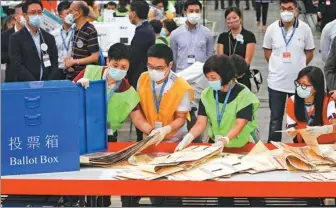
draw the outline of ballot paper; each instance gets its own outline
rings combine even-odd
[[[130,179],[143,180],[153,180],[161,178],[183,170],[184,169],[178,166],[174,166],[172,167],[166,167],[162,168],[158,171],[156,173],[152,173],[140,170],[135,168],[136,169],[132,169],[120,170],[120,171],[116,173],[116,176]]]
[[[42,13],[42,20],[40,25],[40,29],[41,28],[50,33],[52,31],[59,28],[62,28],[62,22],[60,18],[55,15],[51,12],[45,9],[44,9]]]

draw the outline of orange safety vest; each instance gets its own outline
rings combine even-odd
[[[289,117],[295,121],[297,125],[296,128],[297,129],[302,129],[306,128],[307,124],[306,122],[301,122],[297,120],[295,116],[294,103],[293,99],[289,98],[287,102],[287,110],[286,110]],[[321,144],[332,144],[336,142],[336,133],[332,133],[330,134],[322,135],[319,137],[318,138],[318,143]],[[327,109],[330,99],[327,95],[325,95],[323,104],[322,117],[323,125],[329,125],[331,124],[328,119],[327,116]],[[299,133],[297,136],[298,143],[304,143],[304,141],[301,135]],[[308,112],[308,116],[311,117],[314,112],[313,110],[312,112]]]
[[[187,91],[189,92],[190,102],[194,97],[194,93],[192,88],[182,77],[178,77],[172,86],[162,97],[159,109],[159,114],[157,114],[153,94],[152,86],[151,82],[152,82],[148,72],[145,72],[140,75],[138,86],[138,92],[140,99],[141,108],[147,121],[153,126],[155,126],[155,122],[162,122],[162,125],[165,126],[171,124],[174,119],[174,115],[182,99]],[[166,138],[169,138],[175,135],[176,131],[168,134]]]

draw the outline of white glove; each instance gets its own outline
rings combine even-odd
[[[183,139],[178,145],[175,149],[175,153],[177,151],[180,151],[185,148],[194,140],[194,136],[190,133],[189,133],[185,135]]]
[[[228,137],[226,136],[224,137],[220,135],[216,135],[215,138],[215,144],[212,145],[214,146],[218,146],[225,147],[229,142],[230,141]]]
[[[82,78],[78,80],[77,83],[80,83],[82,86],[83,87],[86,89],[89,87],[89,80],[86,78]]]
[[[333,126],[331,125],[325,125],[323,126],[308,126],[306,129],[306,131],[307,135],[308,135],[312,137],[318,137],[325,134],[329,134],[333,132]]]
[[[169,125],[165,126],[161,128],[154,129],[150,134],[149,136],[152,136],[156,134],[158,135],[154,136],[149,142],[149,145],[153,145],[153,144],[157,145],[164,140],[165,136],[171,132],[171,127],[172,126]],[[160,133],[157,134],[157,131],[158,132]]]
[[[286,132],[288,136],[292,139],[297,136],[297,132],[298,134],[297,130],[293,127],[292,127],[288,129],[287,128]]]

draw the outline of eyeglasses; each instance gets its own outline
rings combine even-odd
[[[164,70],[168,67],[166,66],[158,66],[154,67],[147,65],[147,68],[150,69],[160,71],[166,71]]]
[[[306,88],[313,86],[311,85],[301,84],[297,81],[294,81],[295,86],[298,87],[300,86],[302,89],[308,89]]]
[[[295,8],[291,7],[285,8],[287,7],[280,7],[280,11],[294,11]]]

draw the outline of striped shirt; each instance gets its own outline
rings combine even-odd
[[[90,55],[99,51],[99,47],[98,43],[97,32],[93,25],[88,22],[86,22],[80,29],[76,29],[74,35],[72,47],[73,59],[79,59],[89,57]],[[74,66],[73,67],[75,71],[80,71],[82,70],[87,66],[83,65],[76,66],[78,65]]]

